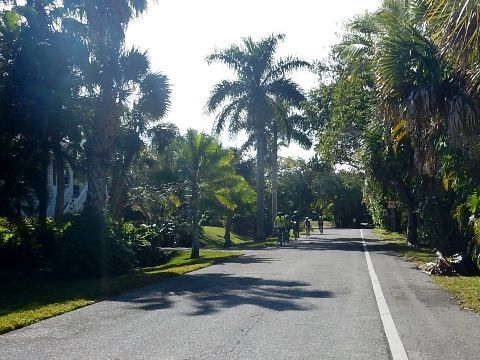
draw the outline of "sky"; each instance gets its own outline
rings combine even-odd
[[[251,36],[255,41],[271,34],[285,34],[285,41],[278,46],[278,56],[292,55],[311,62],[324,59],[328,56],[330,46],[336,43],[343,24],[354,15],[377,9],[381,0],[244,0],[240,1],[224,0],[159,0],[151,1],[148,11],[130,24],[127,33],[127,46],[134,46],[142,50],[148,50],[152,69],[167,75],[172,86],[171,108],[164,120],[176,124],[182,133],[191,128],[211,133],[215,117],[205,113],[205,104],[213,85],[223,79],[232,78],[233,74],[222,64],[206,64],[205,57],[218,49],[223,49],[233,44],[240,44],[243,37]],[[291,75],[306,92],[316,85],[317,81],[315,74],[302,71]],[[292,144],[287,148],[281,149],[279,155],[285,156],[309,158],[314,150],[306,151]],[[240,146],[245,137],[240,135],[233,139],[225,133],[221,137],[222,143],[228,146]]]

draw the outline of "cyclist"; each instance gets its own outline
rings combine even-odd
[[[323,219],[321,215],[320,215],[318,219],[319,232],[322,233],[323,233]]]
[[[283,212],[278,212],[274,222],[274,225],[277,230],[278,237],[278,241],[281,247],[283,245],[285,234],[285,219],[282,213]]]
[[[306,237],[310,236],[310,233],[311,225],[310,221],[308,217],[306,217],[304,221],[305,233]]]
[[[292,225],[290,217],[288,214],[285,214],[284,219],[285,217],[285,239],[287,243],[289,243],[290,231],[292,227]]]
[[[294,239],[297,240],[299,237],[299,218],[298,211],[294,211],[293,215],[291,219],[291,223],[293,230],[294,235]]]

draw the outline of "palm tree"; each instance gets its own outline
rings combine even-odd
[[[425,0],[428,8],[426,15],[428,22],[433,28],[433,39],[439,47],[441,52],[451,63],[454,67],[466,77],[470,86],[470,90],[478,95],[480,88],[480,7],[479,1],[463,0]]]
[[[181,176],[185,179],[191,193],[190,202],[190,206],[192,225],[192,247],[191,258],[199,258],[199,225],[200,201],[201,197],[205,197],[216,200],[226,207],[230,208],[234,206],[233,201],[226,195],[226,188],[229,184],[230,179],[235,176],[234,170],[230,163],[233,158],[232,152],[222,149],[214,137],[190,129],[179,143],[175,151],[176,155],[176,167]]]
[[[249,37],[244,39],[241,46],[233,45],[224,50],[218,50],[207,57],[207,63],[218,62],[225,64],[234,71],[236,76],[236,80],[224,80],[214,86],[207,103],[207,109],[211,114],[219,110],[216,120],[216,130],[219,134],[228,125],[228,129],[231,134],[235,134],[242,130],[254,136],[256,151],[257,177],[257,219],[256,240],[265,239],[264,215],[265,181],[266,128],[273,118],[273,111],[275,99],[282,99],[296,105],[304,99],[304,95],[297,84],[285,76],[293,70],[310,66],[307,62],[291,57],[277,60],[274,58],[278,45],[284,39],[284,35],[272,35],[256,42]]]
[[[70,17],[64,20],[66,26],[84,40],[88,48],[88,60],[84,65],[84,73],[88,81],[90,93],[97,99],[92,123],[87,142],[88,176],[88,184],[87,207],[97,212],[105,208],[107,177],[114,148],[114,141],[121,123],[122,109],[126,102],[131,91],[140,83],[148,68],[148,60],[137,51],[125,51],[124,47],[125,37],[125,31],[130,21],[136,16],[146,11],[148,0],[107,0],[103,1],[89,0],[65,0],[64,5]]]
[[[143,145],[142,135],[146,135],[148,129],[148,125],[162,118],[167,112],[170,102],[170,88],[166,76],[159,73],[151,73],[148,68],[144,68],[145,74],[138,74],[139,85],[135,95],[136,99],[131,110],[125,112],[123,119],[123,144],[122,148],[123,152],[121,162],[121,168],[114,180],[111,191],[112,197],[110,206],[111,212],[114,217],[118,217],[121,212],[120,202],[124,189],[127,176],[135,156]],[[135,53],[133,61],[143,61],[142,57],[146,57],[146,54]]]
[[[48,169],[52,152],[59,153],[65,140],[71,141],[79,134],[77,117],[74,110],[79,86],[79,78],[74,74],[75,60],[75,48],[78,44],[72,37],[56,26],[62,9],[58,3],[50,0],[31,0],[20,6],[14,5],[11,11],[2,12],[2,25],[0,30],[3,38],[10,42],[8,48],[2,48],[2,58],[5,62],[2,67],[3,78],[2,89],[8,93],[2,96],[7,107],[3,112],[6,124],[13,125],[14,138],[16,143],[21,139],[27,139],[28,146],[19,171],[15,171],[18,180],[22,177],[21,173],[28,169],[37,168],[32,159],[37,158],[38,168],[35,175],[34,186],[39,203],[38,208],[40,225],[45,226],[49,199],[48,194]],[[62,200],[62,186],[58,186],[59,195],[58,200]],[[63,209],[63,203],[57,207]]]
[[[383,33],[378,42],[376,76],[382,102],[387,115],[396,124],[404,117],[407,121],[407,125],[416,143],[417,159],[426,162],[433,162],[427,158],[429,153],[434,152],[431,148],[440,136],[447,134],[452,144],[469,143],[479,127],[478,108],[466,89],[464,81],[455,74],[442,57],[423,23],[419,19],[425,9],[412,7],[417,3],[410,2],[395,9],[398,13],[386,9],[382,14]],[[422,170],[424,164],[420,163],[418,167]]]

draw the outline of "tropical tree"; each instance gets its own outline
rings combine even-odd
[[[310,66],[307,62],[291,57],[276,60],[274,56],[280,42],[284,39],[284,35],[272,35],[257,42],[250,37],[244,38],[241,46],[233,45],[226,49],[216,51],[207,57],[207,63],[219,62],[226,65],[235,72],[236,79],[232,80],[224,80],[214,86],[207,103],[207,110],[212,113],[219,110],[216,120],[216,130],[219,134],[228,125],[228,129],[231,134],[235,134],[242,130],[254,135],[256,151],[257,175],[257,218],[256,241],[265,238],[264,214],[265,182],[266,128],[274,117],[273,112],[275,101],[281,99],[298,106],[304,97],[298,85],[286,76],[293,70]]]
[[[378,123],[371,123],[364,135],[364,141],[362,149],[362,160],[365,166],[365,170],[367,174],[387,188],[393,189],[404,203],[407,209],[407,241],[412,244],[418,244],[418,228],[417,213],[418,209],[414,194],[415,172],[414,161],[414,151],[409,137],[402,136],[402,139],[392,137],[390,129],[384,127]]]
[[[135,49],[125,50],[125,31],[130,21],[136,16],[145,12],[147,8],[147,0],[108,0],[99,2],[94,0],[65,0],[64,5],[69,15],[64,21],[66,27],[85,42],[89,51],[88,62],[82,64],[89,92],[96,98],[93,119],[87,141],[88,177],[88,184],[87,207],[97,212],[105,208],[107,177],[114,149],[114,140],[120,127],[122,111],[130,95],[142,82],[148,72],[149,66],[147,56]]]
[[[199,242],[200,198],[205,198],[214,199],[227,208],[234,208],[236,205],[230,196],[228,188],[232,187],[232,179],[237,176],[231,163],[233,156],[231,152],[222,148],[215,138],[206,134],[197,132],[196,130],[190,129],[178,144],[175,151],[176,161],[176,167],[181,177],[185,180],[190,192],[189,206],[190,206],[192,226],[192,247],[191,258],[199,258]]]
[[[438,46],[442,54],[452,65],[457,70],[464,75],[469,84],[469,89],[477,99],[480,89],[480,51],[479,47],[480,29],[479,19],[480,17],[480,5],[477,1],[463,0],[425,0],[427,7],[426,15],[428,23],[432,27],[433,39]]]
[[[224,238],[225,242],[223,246],[228,247],[232,246],[231,238],[232,220],[234,213],[234,211],[241,207],[244,207],[255,202],[255,191],[242,176],[235,174],[231,174],[225,178],[223,184],[217,192],[217,201],[226,213]]]
[[[54,1],[28,1],[25,5],[15,6],[10,10],[2,12],[2,60],[2,98],[3,130],[2,145],[10,149],[5,154],[7,164],[10,158],[19,155],[18,150],[22,153],[22,165],[16,164],[6,179],[7,192],[16,193],[14,189],[20,182],[34,189],[39,202],[38,209],[41,224],[45,224],[49,199],[48,192],[48,169],[53,153],[64,162],[66,157],[64,149],[67,144],[79,143],[80,137],[79,131],[80,119],[78,111],[78,93],[81,82],[74,72],[78,42],[56,26],[62,8]],[[29,181],[20,181],[29,170],[32,176]],[[62,200],[62,186],[58,186],[59,196],[57,200]],[[23,190],[20,198],[26,196]],[[63,203],[57,207],[63,209]]]
[[[124,192],[125,182],[129,171],[136,155],[144,144],[142,137],[147,135],[148,125],[160,119],[166,114],[170,101],[170,89],[167,78],[163,75],[159,73],[150,73],[149,66],[144,68],[145,74],[139,74],[138,81],[139,79],[138,90],[134,93],[135,99],[132,108],[125,111],[122,117],[123,123],[121,135],[122,141],[121,152],[121,156],[118,162],[119,169],[113,177],[112,188],[111,192],[112,196],[110,207],[113,216],[118,217],[121,212],[121,197]],[[157,131],[158,135],[161,130]]]
[[[270,138],[266,141],[270,150],[270,164],[272,209],[272,225],[277,214],[278,192],[278,151],[281,146],[288,146],[292,141],[298,144],[305,149],[309,149],[312,145],[309,135],[309,121],[299,110],[280,100],[275,101],[274,116],[271,125],[269,126],[270,132]]]

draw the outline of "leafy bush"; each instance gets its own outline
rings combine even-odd
[[[61,240],[58,244],[53,263],[53,269],[59,276],[66,277],[87,277],[117,275],[124,274],[132,271],[135,261],[135,257],[132,245],[127,239],[124,239],[121,226],[110,219],[102,213],[84,212],[82,214],[75,216],[70,227],[66,229]]]
[[[131,245],[136,257],[136,265],[142,267],[155,266],[167,262],[169,258],[166,253],[159,248],[159,244],[161,244],[162,236],[158,231],[156,225],[136,224],[132,222],[123,223],[122,229],[124,238]]]
[[[53,220],[48,219],[45,227],[41,228],[36,218],[25,218],[21,219],[16,222],[4,218],[0,218],[0,268],[4,270],[11,270],[24,269],[24,270],[48,267],[50,265],[52,252],[57,241],[61,236],[64,228],[56,226]]]

